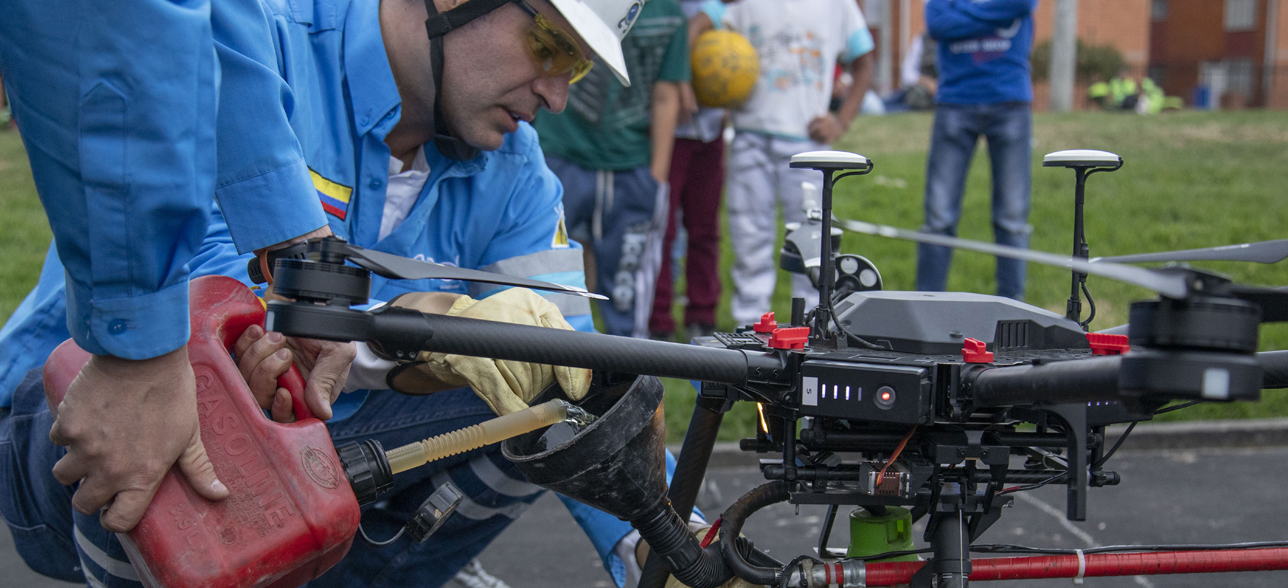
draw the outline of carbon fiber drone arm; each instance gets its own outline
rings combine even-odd
[[[772,352],[753,352],[712,348],[573,331],[518,325],[442,315],[424,314],[408,309],[384,307],[375,311],[361,311],[331,306],[277,302],[269,302],[267,329],[293,336],[342,341],[368,341],[376,351],[392,359],[409,359],[421,351],[437,352],[637,374],[715,382],[737,386],[745,386],[750,378],[787,380],[790,376],[780,355]]]

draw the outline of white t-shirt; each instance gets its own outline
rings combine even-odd
[[[382,240],[396,229],[407,217],[416,202],[431,172],[424,153],[424,146],[420,146],[413,161],[412,168],[405,172],[401,171],[404,164],[400,159],[390,156],[389,175],[378,240]]]
[[[734,128],[740,131],[752,131],[795,140],[808,140],[808,123],[817,117],[826,115],[831,97],[836,62],[848,63],[872,50],[874,43],[856,0],[744,0],[726,5],[717,0],[712,0],[703,5],[703,10],[718,27],[726,27],[745,36],[758,52],[760,74],[753,94],[741,108],[731,110]]]

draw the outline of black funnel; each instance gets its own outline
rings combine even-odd
[[[517,465],[529,481],[604,511],[626,521],[637,520],[666,499],[664,415],[661,406],[663,386],[655,376],[639,376],[615,385],[593,386],[585,400],[575,404],[598,418],[587,427],[578,427],[566,422],[508,439],[501,444],[504,456]],[[553,398],[564,398],[562,391],[554,385],[532,401],[533,406]]]

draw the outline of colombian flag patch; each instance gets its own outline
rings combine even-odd
[[[570,248],[569,239],[565,223],[563,203],[556,205],[554,210],[557,217],[557,222],[551,242],[551,248],[555,249]]]
[[[346,219],[347,211],[352,191],[352,187],[347,187],[327,179],[323,177],[315,171],[310,169],[310,174],[317,193],[323,207],[326,212],[342,220]]]

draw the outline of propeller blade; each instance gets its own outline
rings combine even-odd
[[[1207,248],[1155,253],[1092,258],[1090,262],[1097,263],[1107,262],[1118,263],[1204,261],[1240,261],[1273,264],[1288,258],[1288,239],[1266,241]]]
[[[974,251],[987,254],[1032,262],[1112,279],[1151,290],[1168,298],[1183,299],[1189,295],[1188,281],[1183,275],[1161,273],[1141,268],[1102,262],[1093,264],[1085,260],[1030,250],[902,229],[859,221],[840,220],[839,225],[848,230],[865,234]]]
[[[349,245],[348,258],[356,264],[384,277],[394,279],[444,279],[461,280],[522,287],[602,300],[608,300],[605,296],[589,292],[582,288],[529,279],[414,260],[408,258]]]

